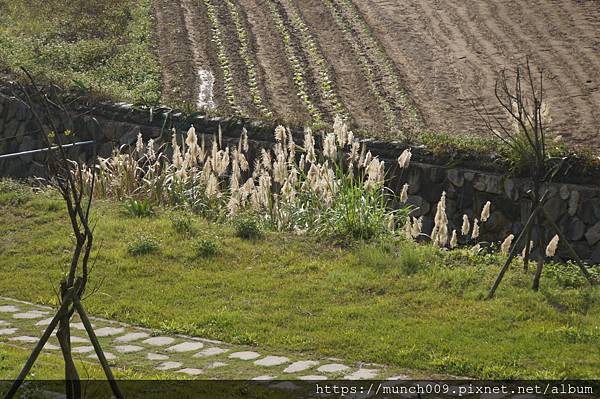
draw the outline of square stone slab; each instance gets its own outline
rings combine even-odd
[[[156,367],[157,371],[158,370],[164,371],[179,368],[182,366],[182,363],[178,362],[165,362]]]
[[[320,372],[333,373],[338,373],[346,370],[350,368],[349,367],[342,364],[329,364],[321,366],[316,370]]]
[[[4,325],[8,325],[9,324],[8,322],[4,320],[0,320],[0,326]]]
[[[212,369],[227,366],[227,363],[217,361],[210,363],[207,367],[207,368]]]
[[[293,363],[285,369],[282,371],[285,373],[295,373],[307,370],[318,365],[320,363],[317,361],[298,361]]]
[[[193,376],[199,375],[203,373],[203,370],[195,368],[185,368],[177,371],[179,373],[183,373],[188,375]]]
[[[21,310],[17,307],[12,305],[2,305],[4,306],[0,306],[0,313],[15,313],[20,311]]]
[[[133,333],[129,333],[115,339],[116,342],[124,343],[131,342],[137,340],[143,339],[149,337],[149,334],[142,332],[135,332]]]
[[[105,355],[106,360],[110,361],[112,360],[116,360],[117,358],[115,355],[109,352],[104,352],[104,357]],[[88,358],[98,360],[98,357],[96,353],[94,353],[90,355],[89,354]]]
[[[253,364],[260,366],[264,366],[268,367],[281,365],[289,362],[289,359],[287,357],[275,356],[267,356],[262,359],[256,360]]]
[[[88,343],[90,342],[89,339],[76,336],[72,336],[70,337],[71,343]]]
[[[122,327],[105,327],[99,329],[95,331],[96,336],[99,337],[104,337],[117,335],[122,333],[126,330]]]
[[[0,336],[5,335],[12,335],[19,329],[15,328],[3,328],[5,329],[0,329]]]
[[[85,330],[85,326],[80,322],[76,323],[71,323],[70,326],[75,329],[81,330]],[[92,324],[92,328],[95,328],[95,326],[96,325]]]
[[[174,338],[168,337],[153,337],[143,341],[143,343],[148,344],[154,346],[165,346],[170,344],[174,342],[175,340]]]
[[[310,381],[318,381],[325,380],[329,379],[325,376],[317,375],[305,375],[307,376],[303,376],[299,377],[299,380]]]
[[[49,318],[38,321],[34,324],[37,326],[48,326],[52,322],[53,318]]]
[[[13,314],[13,318],[18,319],[38,319],[43,317],[47,315],[49,313],[45,312],[42,312],[34,310],[34,311],[27,312],[21,313],[15,313]]]
[[[192,356],[197,358],[200,357],[205,357],[219,355],[228,352],[229,350],[216,347],[211,347],[213,348],[208,348],[203,350]]]
[[[121,346],[115,346],[114,349],[119,352],[122,353],[131,353],[140,351],[144,349],[143,347],[134,345],[125,345]]]
[[[180,352],[178,353],[185,352],[194,351],[203,348],[204,344],[200,342],[185,342],[173,346],[166,349],[167,351],[172,352]]]
[[[169,356],[160,354],[152,353],[148,353],[145,357],[149,360],[165,360],[169,359]]]
[[[39,341],[39,339],[35,337],[27,336],[16,336],[18,337],[14,337],[10,338],[10,341],[14,341],[28,343],[34,343],[38,341]]]
[[[236,352],[229,355],[229,358],[235,359],[248,360],[253,360],[261,356],[259,353],[248,351],[244,351],[240,352]]]
[[[47,342],[46,343],[44,346],[44,349],[49,350],[59,350],[60,348],[61,347]]]
[[[72,352],[75,353],[88,353],[94,351],[94,347],[92,346],[83,346],[79,347],[72,347]]]
[[[257,377],[252,378],[252,380],[257,381],[269,381],[273,380],[277,378],[276,376],[266,375],[262,375]]]
[[[377,375],[379,371],[380,370],[370,369],[359,369],[359,370],[353,373],[349,374],[344,377],[344,379],[351,380],[372,379],[374,379]]]

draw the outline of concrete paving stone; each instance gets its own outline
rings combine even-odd
[[[240,351],[242,352],[237,352],[229,354],[229,358],[235,359],[248,360],[253,360],[261,356],[260,355],[260,354],[255,352],[249,351]]]
[[[284,381],[270,385],[270,387],[278,389],[287,390],[296,390],[300,388],[298,385],[290,381]]]
[[[90,342],[88,338],[84,338],[77,336],[72,336],[70,337],[71,343],[88,343]]]
[[[4,306],[0,306],[0,313],[16,313],[20,311],[21,310],[17,307],[13,305],[2,305]]]
[[[104,327],[95,331],[96,336],[99,337],[105,337],[117,335],[122,333],[126,330],[122,327]]]
[[[229,350],[216,347],[211,347],[213,348],[207,348],[195,354],[193,357],[205,357],[219,355],[228,352]]]
[[[346,370],[350,368],[349,367],[342,364],[341,364],[333,363],[335,364],[330,364],[324,365],[318,368],[317,371],[329,373],[338,373]]]
[[[88,353],[94,351],[94,347],[92,346],[83,346],[79,347],[72,347],[72,352],[75,353]]]
[[[119,337],[115,339],[116,342],[123,343],[131,342],[149,337],[149,334],[144,332],[136,332],[132,333],[129,333]]]
[[[302,376],[298,378],[299,380],[310,381],[316,381],[325,380],[329,379],[325,376],[317,375],[305,375],[307,376]]]
[[[177,353],[193,351],[200,349],[204,347],[204,344],[200,342],[184,342],[173,346],[166,349],[166,351],[173,352],[179,352]]]
[[[9,322],[4,320],[0,320],[0,326],[5,325],[11,324]]]
[[[276,376],[266,375],[262,375],[257,377],[252,378],[252,380],[257,381],[269,381],[273,380],[277,378]]]
[[[286,357],[278,356],[267,356],[263,358],[255,361],[254,363],[255,365],[269,367],[276,366],[290,362],[288,361],[290,360]]]
[[[104,352],[104,357],[105,355],[106,360],[110,361],[112,360],[116,360],[117,358],[118,357],[109,352]],[[98,360],[98,355],[95,353],[89,355],[88,358]]]
[[[194,376],[202,374],[204,371],[200,369],[194,368],[185,368],[175,371],[178,373],[183,373],[192,376]]]
[[[39,339],[39,338],[28,336],[19,336],[15,337],[12,337],[8,340],[13,341],[28,343],[34,343],[40,340]]]
[[[392,376],[386,379],[391,381],[404,380],[410,380],[411,378],[411,377],[407,375],[401,375]]]
[[[0,329],[0,336],[5,335],[12,335],[19,329],[15,328],[2,328],[4,329]]]
[[[163,371],[179,368],[182,366],[182,363],[178,362],[165,362],[163,363],[162,363],[155,369]]]
[[[313,367],[317,366],[319,363],[318,361],[298,361],[293,363],[285,369],[282,371],[285,373],[295,373],[304,371]]]
[[[119,352],[122,353],[129,353],[138,352],[144,349],[143,347],[134,345],[124,345],[120,346],[115,346],[114,349]]]
[[[175,340],[174,338],[168,337],[153,337],[143,341],[143,343],[148,344],[154,346],[165,346],[170,344],[174,342]]]
[[[37,326],[48,326],[52,322],[53,318],[49,318],[38,321],[34,324]]]
[[[216,361],[214,362],[213,362],[208,365],[207,364],[207,368],[212,369],[226,366],[229,364],[222,362]]]
[[[379,372],[379,370],[375,369],[359,369],[353,373],[349,374],[344,377],[344,379],[351,380],[372,379],[376,377]]]
[[[85,330],[85,326],[80,322],[76,323],[71,323],[71,327],[78,330]],[[92,328],[95,328],[95,326],[96,325],[92,324]]]
[[[47,312],[34,311],[36,310],[27,312],[19,313],[15,313],[13,314],[13,318],[18,319],[38,319],[43,317],[47,315],[49,313]]]
[[[47,342],[44,346],[44,349],[49,350],[60,350],[60,346],[52,344]]]
[[[167,360],[169,357],[166,355],[159,354],[153,353],[148,353],[145,357],[149,360]]]

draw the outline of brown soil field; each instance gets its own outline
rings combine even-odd
[[[354,128],[392,137],[422,129],[458,134],[488,135],[483,122],[475,111],[473,103],[482,104],[493,110],[495,106],[494,85],[498,72],[529,59],[533,66],[545,71],[545,94],[552,118],[549,130],[573,144],[600,148],[600,1],[595,0],[313,0],[156,0],[159,57],[163,71],[163,97],[166,102],[184,101],[200,105],[198,98],[204,83],[199,71],[209,71],[214,79],[210,92],[217,112],[253,117],[271,116],[290,122],[330,122],[337,113],[346,117]],[[503,117],[499,110],[493,114]]]

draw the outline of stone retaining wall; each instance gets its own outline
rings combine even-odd
[[[369,149],[394,168],[388,172],[396,176],[390,185],[399,193],[404,181],[410,184],[409,203],[420,209],[415,211],[415,216],[424,216],[424,232],[430,232],[436,205],[443,190],[447,192],[447,210],[451,229],[460,229],[463,213],[471,218],[478,217],[485,202],[489,200],[492,204],[491,218],[482,227],[481,240],[500,241],[511,232],[519,232],[530,212],[531,204],[526,195],[529,188],[526,179],[504,177],[505,166],[492,156],[480,157],[463,154],[436,155],[424,147],[413,148],[413,160],[409,168],[402,173],[395,170],[396,158],[406,147],[403,143],[366,140]],[[209,140],[221,128],[225,143],[236,144],[243,126],[248,130],[251,147],[250,159],[260,147],[273,145],[273,126],[262,122],[231,118],[213,118],[200,115],[187,117],[164,108],[149,110],[120,103],[116,104],[100,104],[96,106],[79,105],[71,107],[71,116],[60,121],[61,128],[68,128],[77,134],[64,139],[71,141],[96,139],[98,155],[107,157],[115,147],[134,144],[139,132],[147,139],[170,139],[172,126],[184,133],[192,123],[198,132],[207,135]],[[594,263],[600,263],[600,180],[591,176],[561,176],[558,182],[549,187],[551,198],[547,204],[547,211],[565,232],[582,258]],[[21,102],[0,90],[0,155],[43,147],[34,118]],[[9,160],[0,160],[0,176],[24,177],[44,174],[44,154],[36,154]],[[75,150],[77,156],[91,157],[92,147],[80,147]],[[296,128],[293,132],[298,142],[302,141],[302,131]],[[563,246],[559,246],[558,257],[567,258]],[[546,243],[554,235],[550,232],[546,233]]]

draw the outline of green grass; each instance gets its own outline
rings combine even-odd
[[[115,99],[147,104],[158,103],[160,96],[160,69],[152,51],[151,0],[101,0],[97,1],[79,0],[72,1],[52,0],[41,2],[32,2],[17,0],[0,0],[0,69],[20,76],[20,67],[25,67],[41,81],[53,82],[67,88],[75,87],[86,88]]]
[[[157,208],[155,218],[122,217],[123,203],[97,202],[94,211],[97,250],[91,285],[103,282],[98,292],[84,301],[91,314],[139,325],[247,345],[257,345],[275,352],[293,351],[437,372],[486,378],[599,378],[600,365],[600,291],[591,288],[567,266],[551,266],[542,278],[542,289],[538,294],[530,290],[532,275],[525,276],[518,264],[508,272],[495,300],[482,300],[501,266],[501,256],[493,255],[476,256],[462,250],[450,252],[400,241],[354,245],[342,248],[307,236],[296,236],[266,232],[262,240],[246,240],[236,237],[234,227],[196,219],[193,226],[197,234],[192,238],[173,233],[170,217],[172,213]],[[52,288],[65,271],[72,245],[63,208],[52,193],[25,194],[19,206],[0,201],[0,295],[47,304],[56,303]],[[141,232],[151,232],[161,244],[161,251],[135,258],[127,255],[127,244]],[[223,251],[216,257],[195,257],[192,240],[217,239]]]

